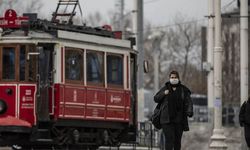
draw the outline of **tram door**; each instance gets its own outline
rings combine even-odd
[[[131,96],[131,113],[133,120],[133,124],[136,124],[137,120],[136,121],[137,115],[136,113],[135,113],[137,109],[137,86],[136,82],[137,84],[136,69],[136,63],[137,65],[136,58],[137,60],[136,55],[132,54],[131,53],[130,62],[130,75],[131,81],[130,83],[132,95]]]
[[[54,45],[52,44],[39,44],[37,48],[37,50],[40,54],[39,53],[38,70],[37,80],[38,84],[37,103],[37,113],[38,121],[48,121],[49,119],[49,109],[50,91],[51,87],[53,84],[52,75],[53,77],[53,57]]]

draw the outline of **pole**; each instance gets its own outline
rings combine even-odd
[[[207,60],[211,67],[213,66],[214,62],[213,52],[214,44],[214,0],[208,0],[208,6],[209,4],[208,13],[209,14],[208,21],[208,37],[207,54]],[[207,87],[208,103],[209,117],[209,121],[212,125],[213,123],[213,105],[214,95],[213,91],[214,89],[213,84],[214,86],[214,71],[212,67],[209,72],[208,71],[207,83]]]
[[[241,103],[242,105],[244,101],[248,99],[248,16],[248,0],[241,0],[240,3],[240,17],[241,15],[240,22],[240,50],[241,48],[240,55],[240,64],[241,66],[240,77],[241,75],[240,86]],[[244,132],[242,128],[242,147],[241,145],[242,150],[246,150],[247,148],[244,137]]]
[[[153,54],[154,58],[153,56],[154,60],[154,93],[158,93],[157,92],[159,89],[159,54],[158,50],[154,50]]]
[[[124,21],[124,0],[120,0],[120,6],[121,4],[120,9],[120,29],[122,32],[122,36],[123,40],[125,36],[125,31],[124,27],[125,29],[124,23],[125,19]]]
[[[143,73],[144,75],[143,68],[144,55],[143,44],[143,0],[136,0],[134,1],[135,9],[133,12],[134,14],[134,32],[136,39],[136,47],[135,49],[139,52],[138,57],[138,85],[138,122],[142,122],[145,121],[144,112],[144,90],[143,86],[144,80]]]
[[[226,137],[224,135],[224,131],[222,128],[222,54],[223,50],[221,45],[221,0],[215,0],[214,9],[215,7],[215,38],[214,57],[214,95],[215,99],[214,100],[214,127],[213,134],[211,138],[210,150],[226,150],[227,146],[225,142]]]
[[[241,30],[240,35],[240,45],[241,51],[240,51],[241,75],[241,104],[243,104],[246,99],[247,101],[248,95],[248,17],[247,19],[248,13],[248,0],[241,0],[240,7],[241,7],[240,14],[241,18],[240,19],[240,26]]]
[[[157,93],[159,89],[159,63],[161,47],[160,47],[163,37],[164,39],[164,34],[163,36],[162,32],[154,32],[154,35],[152,35],[153,40],[152,45],[152,46],[154,49],[153,53],[154,67],[154,92]]]

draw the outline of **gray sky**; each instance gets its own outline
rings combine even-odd
[[[187,17],[192,18],[196,20],[204,19],[207,14],[208,9],[207,2],[209,0],[144,0],[145,4],[144,5],[145,20],[151,22],[152,24],[157,26],[170,24],[173,20],[177,13],[180,13]],[[108,12],[114,10],[115,6],[115,2],[119,1],[117,0],[80,0],[80,2],[84,15],[85,19],[89,13],[93,13],[97,11],[99,11],[103,14],[108,18]],[[52,14],[50,13],[55,10],[57,5],[58,0],[42,0],[45,4],[43,11],[44,12],[48,14]],[[236,1],[236,0],[222,0],[222,11],[226,11],[231,8],[236,6]],[[125,0],[125,13],[130,11],[134,8],[133,7],[134,0]],[[233,1],[235,1],[234,3],[227,7],[224,7],[228,4]]]

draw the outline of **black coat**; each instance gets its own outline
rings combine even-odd
[[[239,118],[240,125],[243,126],[245,124],[249,125],[250,127],[250,100],[246,101],[242,104],[242,105],[240,109]]]
[[[250,129],[250,99],[247,100],[249,101],[245,101],[242,105],[240,109],[239,117],[239,121],[241,126],[244,126],[245,130],[244,129],[245,133],[246,141],[248,145],[249,148],[250,146],[250,131],[249,133]]]
[[[163,87],[158,91],[154,97],[154,101],[157,103],[161,103],[162,110],[161,112],[160,123],[163,124],[170,123],[169,110],[168,99],[169,101],[170,94],[172,94],[172,87],[170,83],[168,82],[166,82],[164,87]],[[183,118],[181,122],[183,125],[183,131],[189,131],[189,128],[188,121],[187,117],[192,117],[193,115],[193,104],[190,96],[191,92],[188,88],[180,83],[179,84],[177,87],[178,89],[179,87],[182,92],[181,93],[181,99],[183,106],[183,111],[182,109],[183,115],[182,119]],[[164,91],[169,89],[169,92],[166,96],[164,92]]]

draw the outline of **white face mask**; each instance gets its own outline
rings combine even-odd
[[[175,85],[179,83],[179,79],[176,78],[174,79],[171,78],[170,81],[171,84]]]

